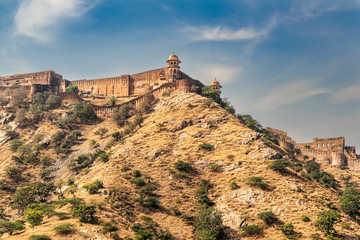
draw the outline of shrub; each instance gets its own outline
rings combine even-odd
[[[222,167],[218,164],[209,164],[207,167],[214,172],[218,172],[221,168]]]
[[[45,235],[31,235],[29,238],[29,240],[51,240],[51,238],[49,236]]]
[[[359,201],[360,195],[360,191],[354,187],[346,187],[341,197],[340,207],[342,211],[343,211],[353,217],[354,217],[359,214],[360,206],[360,199]]]
[[[121,132],[117,131],[113,133],[112,136],[115,140],[115,141],[119,141],[123,138],[123,134]]]
[[[317,234],[311,234],[310,237],[312,240],[321,240],[321,237],[319,233],[315,233]]]
[[[109,101],[110,106],[114,106],[116,104],[117,100],[115,96],[111,96],[110,100]]]
[[[157,187],[153,185],[149,186],[147,186],[140,189],[139,192],[140,195],[150,195],[150,196],[154,194],[153,192],[157,190]]]
[[[10,146],[10,150],[14,152],[16,152],[18,148],[24,144],[21,140],[14,139],[16,140],[12,140],[9,145]]]
[[[134,170],[133,172],[133,176],[136,177],[140,177],[141,176],[141,172],[138,170]]]
[[[91,159],[89,154],[81,154],[75,159],[71,159],[68,165],[68,168],[72,171],[74,171],[78,173],[80,170],[85,168],[90,167],[93,162],[93,160]]]
[[[127,120],[127,119],[131,117],[133,113],[132,113],[134,109],[134,106],[130,104],[126,104],[122,106],[121,106],[119,110],[115,112],[114,111],[113,118],[114,120],[119,127],[123,127],[125,124]]]
[[[238,188],[239,187],[236,182],[235,180],[231,180],[228,185],[230,189],[234,189],[233,190]]]
[[[310,220],[311,219],[307,216],[306,215],[302,215],[301,217],[301,221],[305,222],[309,222]]]
[[[241,123],[253,130],[257,132],[264,132],[264,129],[260,123],[256,120],[252,118],[252,116],[247,114],[243,115],[238,114],[237,117]]]
[[[57,234],[63,235],[67,235],[73,233],[75,230],[74,225],[70,223],[64,223],[66,224],[62,224],[57,226],[53,228],[54,232],[55,230]]]
[[[180,161],[179,161],[175,163],[174,166],[177,170],[187,172],[191,171],[192,169],[191,163]]]
[[[247,184],[251,186],[255,186],[260,188],[264,190],[267,190],[269,186],[269,184],[265,182],[261,181],[264,179],[261,177],[250,177],[249,179],[248,177]]]
[[[72,92],[76,94],[78,94],[79,90],[77,86],[75,85],[70,85],[65,88],[65,92]]]
[[[93,182],[85,185],[85,186],[82,187],[85,188],[90,194],[94,194],[98,192],[98,190],[104,187],[102,181],[97,180]]]
[[[20,220],[17,220],[12,222],[10,221],[0,221],[0,228],[5,232],[9,233],[9,235],[12,235],[14,231],[19,231],[25,229],[24,222]]]
[[[142,205],[146,207],[153,208],[158,208],[160,203],[160,201],[155,197],[151,196],[144,200]]]
[[[146,239],[150,240],[153,239],[153,235],[148,231],[143,228],[138,224],[135,224],[130,228],[134,231],[135,235],[135,239],[142,240],[148,240]]]
[[[100,225],[102,225],[102,232],[105,233],[114,232],[118,230],[119,228],[111,222],[107,221],[105,222],[104,222]]]
[[[199,149],[200,148],[204,150],[210,151],[214,149],[214,145],[206,143],[203,143],[199,145]]]
[[[194,226],[195,226],[195,232],[196,238],[197,240],[208,239],[221,239],[224,235],[222,223],[222,217],[220,212],[211,207],[202,207],[198,212],[198,214],[196,218]]]
[[[90,206],[83,204],[78,204],[80,205],[75,205],[72,211],[73,218],[74,217],[78,217],[80,221],[80,222],[89,223],[93,223],[93,224],[98,222],[98,218],[95,216],[96,212],[95,206]]]
[[[338,212],[332,211],[328,211],[324,210],[326,211],[319,212],[317,216],[316,225],[319,230],[324,232],[328,235],[335,231],[334,226],[337,223],[341,221],[341,216]]]
[[[268,225],[270,225],[276,223],[278,220],[277,216],[271,211],[266,211],[268,212],[263,212],[259,214],[258,213],[258,218],[262,220]]]
[[[243,235],[247,236],[251,236],[260,234],[262,232],[262,228],[261,228],[257,225],[250,225],[246,226],[242,226],[241,229],[243,231]]]
[[[144,179],[142,178],[135,178],[131,180],[131,183],[136,185],[139,186],[145,186],[146,183]]]
[[[97,119],[97,116],[94,110],[90,105],[81,103],[82,102],[77,102],[74,106],[74,115],[84,122],[92,121]]]
[[[174,173],[173,175],[172,173],[173,178],[178,179],[185,179],[189,176],[185,173]]]
[[[39,210],[35,209],[27,209],[26,212],[25,220],[29,222],[32,226],[40,225],[43,220],[44,216],[43,212]]]
[[[95,135],[99,135],[102,139],[108,131],[108,129],[104,127],[101,127],[94,132]]]
[[[125,166],[122,166],[120,170],[123,172],[125,172],[131,169],[130,168],[128,165],[123,165]]]
[[[284,159],[277,159],[273,161],[272,164],[269,165],[269,168],[273,170],[278,172],[283,173],[287,171],[286,167],[290,166],[290,162],[288,160]]]
[[[287,224],[280,226],[280,229],[283,234],[287,236],[289,235],[293,235],[295,233],[294,231],[294,227],[292,223],[287,223]]]
[[[22,172],[23,172],[22,170],[15,166],[8,166],[5,168],[5,172],[7,176],[16,181],[17,181],[21,180],[22,176]]]

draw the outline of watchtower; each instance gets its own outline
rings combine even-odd
[[[179,65],[181,62],[178,57],[178,56],[173,53],[166,62],[168,63],[167,70],[167,75],[168,81],[172,82],[180,78],[180,73],[179,71],[180,67]]]

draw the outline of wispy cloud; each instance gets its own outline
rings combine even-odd
[[[346,102],[352,100],[360,100],[360,86],[349,86],[349,87],[342,89],[334,93],[330,98],[330,102],[335,103],[341,103]]]
[[[223,64],[205,64],[203,65],[194,65],[195,69],[193,69],[195,73],[191,75],[195,77],[196,78],[200,79],[205,83],[211,83],[216,77],[222,85],[223,82],[224,83],[228,83],[236,80],[240,80],[243,73],[243,67],[239,66],[235,66]]]
[[[15,24],[16,30],[15,34],[25,35],[26,36],[44,42],[53,40],[53,30],[66,19],[73,18],[77,18],[81,16],[94,6],[99,0],[22,0],[15,16]]]
[[[294,20],[301,20],[318,17],[324,13],[329,12],[335,11],[344,6],[339,5],[339,1],[325,0],[298,0],[293,2],[293,4],[290,10],[288,18]]]
[[[283,86],[277,87],[271,90],[268,95],[262,97],[256,102],[254,107],[258,110],[271,110],[284,105],[289,105],[301,102],[312,97],[317,95],[329,93],[329,90],[322,88],[315,87],[312,81],[299,81],[297,82],[291,83]]]
[[[243,40],[248,40],[252,39],[259,40],[267,37],[272,30],[276,27],[277,23],[277,16],[273,16],[268,22],[265,27],[259,30],[251,27],[245,27],[237,29],[232,29],[227,27],[221,26],[188,26],[183,29],[182,28],[182,32],[186,33],[190,38],[196,41],[220,41]]]

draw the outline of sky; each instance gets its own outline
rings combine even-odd
[[[174,51],[182,61],[180,70],[208,85],[216,78],[222,85],[222,96],[227,97],[240,114],[250,114],[264,126],[269,126],[285,131],[297,142],[310,142],[314,138],[345,136],[347,145],[355,145],[360,149],[360,35],[360,0],[162,0],[0,0],[0,76],[48,70],[53,70],[70,80],[99,78],[131,74],[165,66],[168,56]]]

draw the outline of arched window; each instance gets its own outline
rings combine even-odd
[[[321,147],[319,146],[321,145],[317,144],[317,148]]]
[[[324,149],[325,146],[323,142],[322,146]]]
[[[330,147],[330,145],[331,144],[327,143],[327,147]]]

